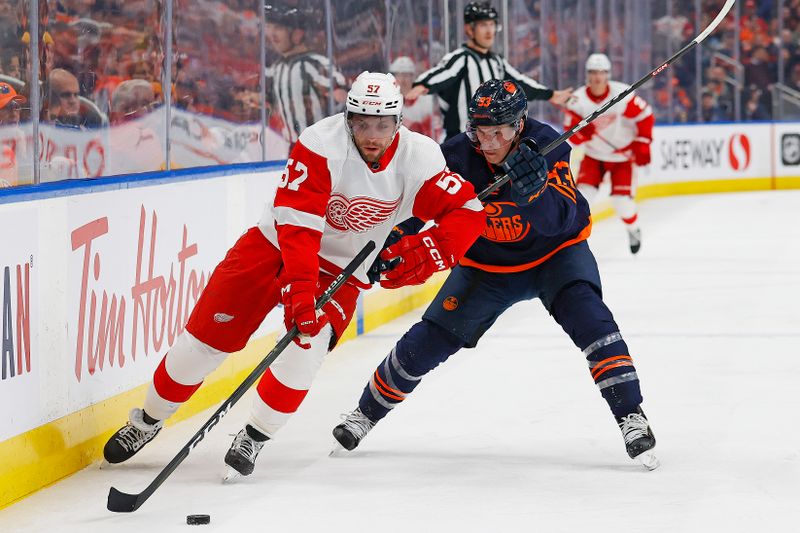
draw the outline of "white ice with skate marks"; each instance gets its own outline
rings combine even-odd
[[[342,347],[325,363],[302,409],[261,453],[255,473],[233,485],[222,485],[223,455],[247,416],[249,398],[243,399],[140,510],[130,515],[115,515],[104,509],[109,486],[133,492],[142,490],[212,412],[168,428],[129,463],[101,471],[93,466],[0,512],[2,532],[86,531],[126,533],[186,531],[186,514],[211,514],[211,524],[201,531],[489,531],[594,532],[795,531],[800,520],[800,356],[800,226],[796,222],[800,191],[681,197],[651,201],[642,205],[643,248],[637,258],[629,255],[624,229],[617,220],[598,223],[590,243],[599,260],[607,300],[632,351],[643,386],[645,409],[658,441],[660,468],[650,473],[626,455],[619,430],[591,380],[584,358],[536,302],[518,305],[503,316],[475,350],[465,350],[427,377],[410,398],[374,428],[356,451],[330,459],[331,429],[340,422],[339,414],[352,410],[370,373],[398,338],[420,315],[421,310]]]

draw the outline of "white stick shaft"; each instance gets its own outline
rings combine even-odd
[[[699,44],[713,31],[716,29],[716,28],[725,17],[728,13],[734,4],[736,0],[727,0],[725,4],[720,11],[717,16],[709,25],[694,41]]]

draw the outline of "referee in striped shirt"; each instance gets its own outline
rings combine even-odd
[[[283,135],[291,147],[305,128],[329,115],[328,94],[332,89],[337,105],[346,99],[346,79],[325,56],[311,51],[305,42],[306,30],[319,13],[312,8],[304,9],[286,6],[265,5],[266,37],[269,46],[281,56],[266,69],[267,101],[272,111],[279,114],[283,123]]]
[[[405,98],[412,100],[424,94],[434,93],[439,95],[439,103],[444,119],[444,125],[448,139],[465,130],[467,121],[467,104],[478,86],[489,79],[514,80],[524,91],[529,100],[547,100],[556,105],[564,105],[571,95],[572,89],[554,90],[546,87],[515,69],[501,55],[491,51],[498,28],[497,24],[498,12],[487,2],[470,2],[464,8],[464,29],[468,41],[460,48],[444,56],[439,64],[418,76],[414,83],[414,87]]]

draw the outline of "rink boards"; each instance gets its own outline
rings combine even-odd
[[[0,253],[3,269],[3,345],[0,392],[3,407],[0,425],[0,508],[99,459],[104,439],[125,420],[129,407],[140,404],[153,370],[180,331],[209,274],[234,240],[258,219],[279,178],[281,166],[266,164],[113,179],[106,183],[72,182],[48,186],[42,192],[4,191],[0,199],[0,219],[8,231]],[[710,126],[658,127],[654,141],[652,166],[639,171],[639,198],[682,194],[800,187],[800,124],[727,124]],[[281,325],[280,311],[270,314],[248,347],[225,362],[171,422],[182,420],[223,399],[270,348]],[[442,278],[426,286],[390,292],[377,289],[363,295],[348,337],[368,330],[428,301]]]

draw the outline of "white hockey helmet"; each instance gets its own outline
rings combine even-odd
[[[354,81],[347,95],[346,109],[348,113],[384,116],[395,116],[399,118],[402,114],[403,96],[393,75],[389,74],[364,71]]]
[[[609,59],[605,54],[599,53],[594,53],[589,56],[586,62],[586,71],[602,71],[611,72],[611,63]]]
[[[400,74],[404,73],[415,74],[416,72],[416,66],[414,62],[410,57],[406,56],[399,56],[390,64],[389,68],[389,72],[395,74]]]

